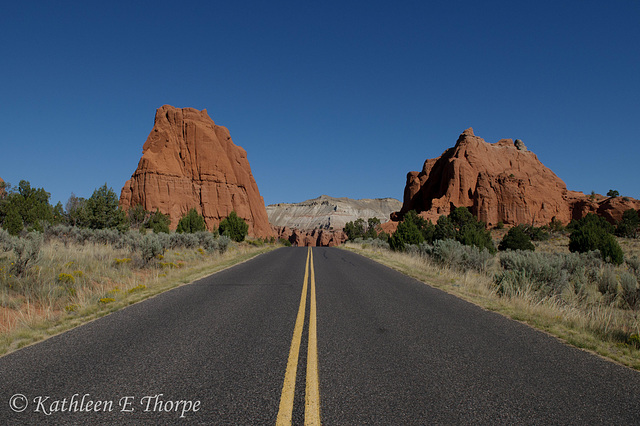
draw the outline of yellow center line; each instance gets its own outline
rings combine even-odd
[[[299,352],[304,322],[309,269],[310,253],[309,249],[307,256],[302,293],[291,345],[280,402],[276,425],[290,425],[292,420],[292,415],[296,376]]]
[[[315,275],[313,261],[313,255],[310,248],[311,258],[311,276],[310,305],[309,334],[308,343],[306,381],[305,406],[305,425],[320,425],[320,402],[319,389],[318,366],[317,339],[316,306]]]
[[[317,339],[315,277],[312,251],[310,246],[307,255],[302,293],[294,330],[281,396],[276,425],[291,425],[293,409],[297,368],[304,324],[308,284],[310,280],[311,293],[308,346],[307,351],[307,362],[305,398],[305,425],[320,425],[320,404],[318,370]],[[309,270],[312,272],[309,281]]]

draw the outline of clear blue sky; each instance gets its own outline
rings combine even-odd
[[[152,128],[155,110],[163,104],[207,110],[216,123],[228,127],[234,142],[247,150],[252,170],[266,203],[296,202],[324,194],[357,198],[402,197],[407,171],[420,170],[425,159],[439,156],[469,126],[489,143],[504,138],[519,138],[574,191],[606,193],[611,188],[640,199],[640,0],[515,2],[511,1],[214,1],[4,2],[0,18],[0,177],[16,185],[21,178],[52,193],[52,202],[66,202],[71,193],[86,197],[105,182],[118,192],[137,167],[144,142]]]

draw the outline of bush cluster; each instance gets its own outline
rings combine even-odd
[[[411,211],[406,214],[394,234],[390,237],[389,243],[393,251],[403,251],[407,245],[418,245],[423,242],[432,243],[438,240],[456,240],[464,245],[477,247],[481,249],[486,249],[491,253],[497,252],[485,223],[477,220],[466,207],[457,207],[447,216],[441,216],[435,225],[421,217],[415,211]]]
[[[243,218],[239,217],[235,211],[232,211],[227,218],[222,220],[219,226],[219,231],[220,235],[224,235],[230,238],[234,241],[238,242],[242,242],[248,234],[248,225]]]
[[[160,212],[158,208],[155,212],[149,215],[148,219],[144,222],[142,226],[141,231],[148,229],[152,230],[156,234],[163,233],[170,234],[170,228],[171,220],[169,215],[165,215]]]
[[[529,290],[539,292],[544,295],[560,294],[567,289],[571,289],[577,295],[584,296],[588,286],[598,280],[603,263],[598,252],[580,253],[538,253],[517,250],[504,252],[499,256],[501,266],[503,270],[494,276],[494,280],[497,286],[498,293],[510,295],[521,290]]]
[[[176,233],[194,233],[204,231],[206,230],[205,222],[204,217],[197,212],[195,208],[193,208],[182,218],[181,218],[177,226]]]
[[[633,209],[627,209],[623,214],[621,221],[617,225],[615,232],[618,236],[630,238],[637,238],[638,234],[638,229],[640,226],[640,212]]]
[[[136,231],[120,232],[114,229],[95,229],[81,228],[65,225],[55,225],[45,229],[44,236],[47,240],[56,239],[66,244],[72,243],[82,245],[91,243],[98,244],[109,244],[120,249],[128,249],[133,253],[140,253],[144,264],[148,263],[154,257],[169,249],[202,247],[205,251],[224,253],[230,245],[230,239],[225,236],[217,236],[211,232],[201,231],[192,234],[166,233],[153,233],[144,235]],[[0,242],[3,241],[3,234],[0,229]]]
[[[29,232],[24,238],[12,236],[9,243],[10,250],[14,251],[15,258],[11,266],[11,270],[15,276],[20,277],[34,264],[38,261],[43,243],[43,239],[41,234],[37,232]]]
[[[424,243],[420,245],[421,253],[428,254],[435,262],[453,269],[463,270],[473,270],[482,273],[487,273],[490,269],[494,261],[494,256],[486,247],[480,248],[476,246],[469,246],[454,240],[449,239],[445,240],[436,240],[431,247]]]
[[[362,239],[376,239],[380,231],[380,220],[375,217],[369,218],[365,221],[362,217],[354,221],[347,222],[343,230],[347,236],[348,240],[353,241],[359,238]]]
[[[389,243],[383,239],[377,238],[366,238],[368,239],[360,238],[356,238],[353,242],[357,244],[361,244],[363,248],[370,247],[380,249],[390,249]]]
[[[577,221],[575,220],[570,223],[569,228],[571,232],[569,246],[569,251],[582,253],[595,250],[599,250],[604,260],[613,264],[618,265],[622,264],[624,256],[621,248],[613,235],[614,227],[603,218],[592,213],[589,213],[583,218]]]
[[[509,230],[500,243],[498,249],[502,251],[509,249],[510,250],[527,250],[534,251],[535,247],[531,241],[531,237],[525,232],[522,226],[515,226]]]

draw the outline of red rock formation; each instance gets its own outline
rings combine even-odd
[[[269,223],[264,203],[252,174],[245,150],[233,143],[227,129],[214,123],[205,110],[199,111],[192,108],[176,108],[166,105],[156,111],[154,126],[143,147],[143,154],[136,170],[130,180],[126,182],[121,192],[120,204],[125,210],[140,203],[146,210],[153,211],[157,209],[171,216],[171,225],[174,230],[180,218],[193,207],[203,215],[208,229],[213,229],[233,210],[249,224],[249,235],[257,237],[275,236]]]
[[[307,230],[291,229],[293,228],[283,227],[274,227],[274,230],[278,237],[289,241],[294,246],[318,246],[329,247],[341,245],[343,243],[347,240],[346,234],[342,231],[333,231],[321,229]]]
[[[391,220],[380,225],[382,232],[384,232],[390,235],[394,233],[397,229],[399,222]]]
[[[573,219],[580,219],[589,213],[593,213],[603,217],[612,224],[614,224],[621,220],[624,212],[629,209],[640,210],[640,201],[627,197],[607,197],[597,194],[587,196],[581,192],[569,191],[567,198],[570,206]]]
[[[549,223],[554,217],[566,224],[573,218],[580,218],[589,212],[596,212],[611,221],[619,220],[627,208],[640,208],[640,201],[619,198],[611,199],[602,197],[591,200],[582,193],[568,191],[564,182],[540,162],[535,154],[527,149],[520,140],[503,139],[491,145],[475,135],[471,127],[461,134],[455,146],[447,150],[438,158],[426,160],[421,172],[408,172],[402,210],[391,215],[392,220],[399,221],[407,211],[416,210],[422,216],[435,222],[439,216],[448,214],[455,207],[468,207],[479,219],[491,226],[501,221],[506,224],[534,224],[539,226]]]

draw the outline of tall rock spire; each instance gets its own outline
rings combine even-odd
[[[249,235],[257,237],[267,237],[275,235],[269,223],[264,203],[252,174],[245,150],[234,144],[227,129],[214,123],[205,110],[200,111],[192,108],[177,108],[165,105],[156,111],[154,126],[143,146],[143,154],[136,170],[121,190],[120,204],[125,210],[140,203],[146,210],[153,211],[157,209],[171,217],[171,225],[174,230],[180,218],[193,207],[204,216],[208,230],[214,229],[233,210],[249,224]]]

